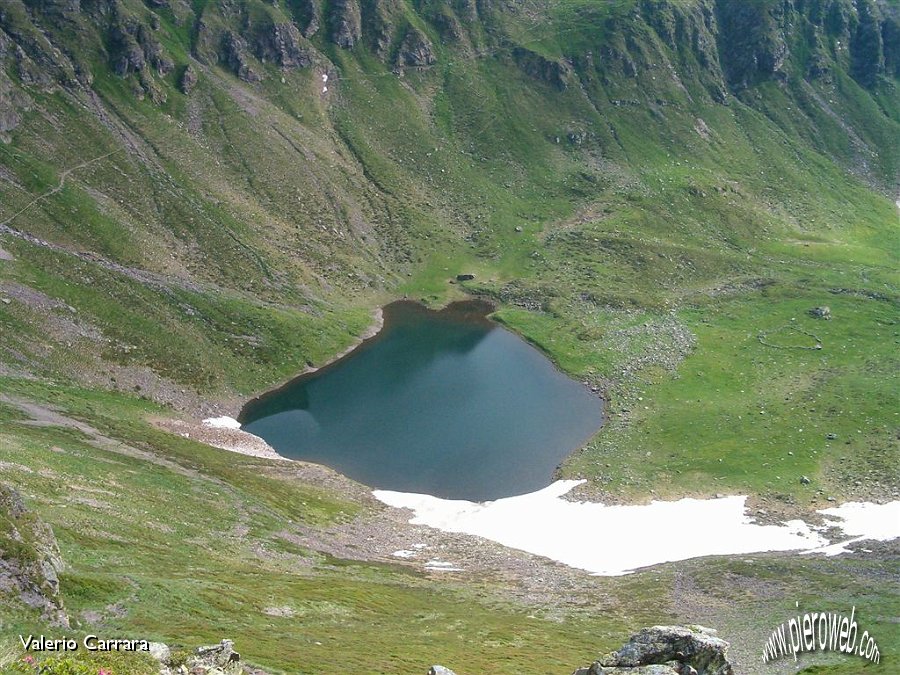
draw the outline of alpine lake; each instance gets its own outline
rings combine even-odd
[[[456,302],[437,312],[410,301],[397,301],[385,307],[383,330],[342,358],[317,371],[300,376],[284,386],[249,402],[239,416],[244,430],[264,438],[282,457],[324,464],[372,488],[433,495],[441,498],[483,501],[532,492],[551,484],[556,467],[601,427],[603,404],[598,396],[560,372],[539,350],[486,317],[492,308],[481,301]]]

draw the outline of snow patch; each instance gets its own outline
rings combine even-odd
[[[220,416],[222,417],[208,418],[203,420],[202,425],[209,428],[213,428],[232,429],[237,430],[241,429],[241,424],[236,420],[227,416]]]
[[[464,571],[463,568],[457,567],[454,563],[437,560],[430,560],[425,564],[424,569],[432,571],[446,571],[455,572]]]
[[[867,540],[889,541],[900,537],[900,500],[885,504],[879,504],[860,502],[851,502],[819,511],[830,522],[829,526],[839,528],[843,533],[852,537],[848,541],[834,543],[824,547],[807,552],[810,553],[822,553],[829,557],[850,551],[849,544]],[[867,549],[860,549],[864,552],[872,552]]]
[[[773,551],[801,551],[829,553],[830,542],[822,536],[821,530],[800,520],[793,520],[777,525],[756,524],[745,511],[746,496],[731,496],[708,500],[686,498],[670,502],[655,501],[647,505],[606,505],[601,503],[568,501],[561,497],[584,481],[562,480],[536,492],[483,503],[443,499],[428,495],[376,490],[373,495],[388,506],[413,510],[410,522],[445,531],[480,536],[506,546],[536,554],[597,575],[616,576],[655,564],[713,555],[734,555]],[[821,513],[842,521],[841,529],[849,535],[886,540],[900,537],[899,502],[884,506],[847,504]]]

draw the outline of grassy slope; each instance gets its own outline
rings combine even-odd
[[[543,610],[503,600],[503,594],[475,579],[471,585],[431,579],[401,568],[343,562],[296,547],[278,536],[299,526],[331,524],[351,517],[360,507],[314,486],[273,477],[270,463],[218,451],[153,430],[142,419],[164,411],[144,403],[88,391],[3,381],[6,394],[44,402],[75,416],[90,419],[103,433],[122,440],[126,448],[105,449],[80,432],[56,427],[25,426],[17,409],[2,404],[2,443],[16,461],[5,468],[29,501],[53,525],[69,570],[62,578],[63,599],[73,617],[91,610],[108,632],[147,636],[190,646],[234,635],[244,656],[290,672],[337,672],[342,668],[360,668],[370,672],[418,672],[432,660],[452,662],[463,672],[510,672],[527,667],[553,673],[620,639],[632,624],[663,619],[652,594],[597,617],[581,614],[564,623],[542,616]],[[10,634],[37,629],[34,617],[4,608],[4,622]],[[269,607],[293,608],[295,617],[272,617],[263,611]],[[128,447],[149,453],[141,458],[130,457]],[[586,598],[601,596],[596,588]]]
[[[895,81],[873,96],[838,71],[834,83],[762,84],[724,106],[712,104],[692,79],[682,91],[656,70],[657,79],[587,80],[562,92],[523,74],[500,49],[485,48],[481,59],[438,43],[438,66],[398,78],[364,52],[348,54],[316,41],[341,70],[330,99],[319,97],[317,73],[299,70],[249,88],[219,70],[206,70],[191,100],[171,88],[165,106],[135,100],[124,82],[99,69],[95,90],[139,150],[122,151],[121,130],[110,130],[68,96],[30,91],[35,108],[0,153],[11,180],[0,181],[0,221],[57,184],[64,169],[117,152],[69,175],[65,187],[11,223],[65,247],[162,275],[154,280],[4,236],[0,243],[16,260],[0,263],[0,281],[13,301],[0,307],[4,363],[47,377],[53,386],[6,378],[0,391],[61,406],[121,441],[153,451],[197,472],[192,477],[102,450],[68,430],[23,426],[4,405],[2,455],[35,508],[55,527],[71,569],[61,585],[70,609],[99,611],[121,601],[125,616],[108,612],[99,620],[114,629],[188,643],[246,634],[240,650],[270,666],[331,672],[349,662],[406,673],[443,659],[463,672],[563,672],[643,623],[710,616],[660,606],[684,573],[700,584],[723,629],[760,637],[786,617],[801,590],[818,610],[850,604],[864,592],[882,648],[898,644],[892,565],[870,571],[865,561],[769,561],[751,568],[738,561],[714,561],[591,585],[616,608],[593,614],[568,606],[562,623],[539,619],[482,586],[432,582],[392,568],[343,563],[291,548],[273,535],[287,518],[321,525],[357,507],[340,497],[294,481],[272,490],[255,461],[230,457],[152,430],[140,420],[161,410],[133,397],[145,383],[121,370],[146,368],[201,396],[246,395],[287,378],[306,362],[321,363],[364,329],[370,308],[403,293],[437,305],[461,294],[447,280],[460,271],[478,273],[467,289],[500,299],[497,318],[544,349],[564,370],[607,387],[613,419],[562,471],[618,498],[737,492],[818,507],[826,497],[888,496],[898,483],[897,388],[886,375],[896,364],[898,219],[894,204],[845,170],[859,165],[859,154],[842,126],[817,103],[823,99],[874,149],[870,175],[895,180],[900,129]],[[599,34],[579,30],[633,4],[556,4],[553,24],[518,16],[502,28],[547,56],[596,46]],[[787,325],[814,333],[823,350],[777,349],[759,343],[757,334]],[[74,309],[20,301],[12,283],[36,289]],[[185,53],[188,35],[162,16],[172,54]],[[754,580],[734,598],[716,582],[722,573]],[[301,619],[278,619],[260,613],[265,604],[290,604]],[[769,337],[778,344],[809,346],[809,335],[784,330]],[[666,358],[689,333],[696,345],[683,362]],[[720,603],[759,610],[752,618],[713,609]],[[245,539],[216,536],[239,522],[251,526]],[[806,310],[829,304],[834,320],[814,321]],[[259,561],[254,545],[278,550],[284,559]],[[633,99],[671,102],[622,108],[611,101]],[[74,337],[59,322],[71,318],[84,329]],[[778,578],[771,597],[752,584]],[[566,141],[572,130],[588,132],[581,146]],[[15,615],[14,625],[31,627],[35,617]],[[97,465],[115,469],[99,479]]]

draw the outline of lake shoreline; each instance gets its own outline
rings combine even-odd
[[[496,310],[496,304],[485,299],[473,297],[468,299],[451,301],[437,309],[433,309],[418,301],[403,297],[396,299],[372,310],[373,323],[349,345],[318,366],[307,366],[287,380],[276,386],[257,393],[243,402],[234,418],[243,423],[249,410],[262,401],[278,394],[304,380],[324,370],[335,367],[369,343],[385,337],[385,328],[390,328],[390,319],[385,316],[386,309],[390,315],[392,306],[405,305],[424,312],[449,313],[462,310],[468,315],[466,321],[489,324],[493,327],[507,328],[501,323],[489,318],[490,314]],[[553,363],[561,373],[572,378]],[[466,306],[472,307],[472,311],[465,311]],[[530,344],[523,336],[518,336]]]
[[[367,342],[378,337],[385,325],[384,314],[384,306],[379,306],[372,311],[372,323],[345,348],[332,356],[319,366],[312,366],[308,365],[287,380],[276,386],[263,390],[244,400],[234,418],[240,422],[245,418],[245,411],[254,404],[270,396],[274,395],[291,386],[300,380],[337,363],[348,356]]]

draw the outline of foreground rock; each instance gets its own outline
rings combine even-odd
[[[216,645],[199,647],[189,656],[172,652],[170,648],[160,643],[154,643],[151,647],[151,655],[159,661],[161,666],[161,675],[268,675],[264,671],[247,666],[241,662],[240,654],[234,650],[233,640],[225,639]]]
[[[677,626],[655,626],[643,629],[618,650],[593,663],[590,667],[578,669],[572,675],[733,675],[732,666],[727,657],[728,643],[715,636],[714,630],[698,626],[685,627]]]
[[[12,596],[16,600],[41,611],[44,619],[52,625],[68,627],[69,622],[60,597],[58,574],[64,568],[57,543],[51,528],[26,507],[19,492],[13,487],[0,484],[0,596]]]

